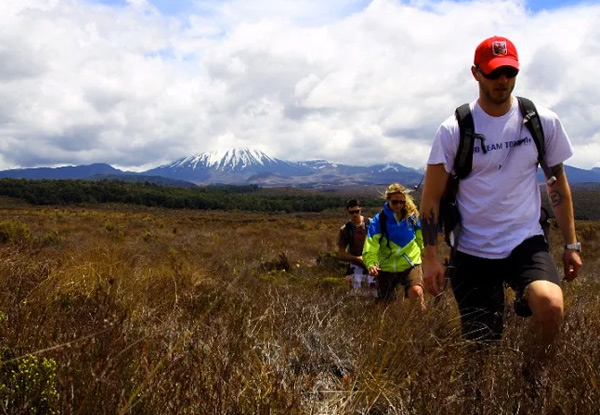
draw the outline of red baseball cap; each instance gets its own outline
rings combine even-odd
[[[517,50],[512,42],[506,38],[498,36],[494,36],[485,40],[478,45],[475,52],[474,60],[474,64],[480,68],[485,73],[489,74],[494,70],[502,66],[510,66],[519,69],[519,66]]]

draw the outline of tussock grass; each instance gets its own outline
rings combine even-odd
[[[300,215],[182,211],[118,207],[86,208],[3,206],[0,232],[7,236],[0,241],[0,343],[3,354],[0,370],[0,406],[5,413],[46,413],[75,414],[571,414],[596,414],[600,406],[599,374],[600,354],[595,334],[600,332],[600,294],[598,250],[600,223],[578,222],[579,237],[584,243],[585,270],[579,280],[564,286],[568,315],[548,367],[534,382],[522,374],[534,341],[528,329],[530,322],[507,310],[506,335],[502,342],[482,351],[462,341],[455,303],[449,292],[422,314],[403,298],[391,304],[347,295],[342,275],[345,267],[333,258],[337,230],[344,220],[343,211]],[[551,241],[558,262],[562,249],[557,229],[552,228]]]

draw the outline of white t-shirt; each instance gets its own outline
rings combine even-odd
[[[515,97],[508,113],[500,117],[493,117],[484,112],[477,101],[470,104],[476,133],[484,136],[485,154],[482,149],[480,140],[475,140],[472,171],[465,179],[460,180],[457,198],[462,225],[457,248],[461,252],[480,257],[495,259],[507,258],[513,249],[526,239],[543,233],[539,221],[541,203],[539,185],[536,177],[538,151],[529,131],[525,125]],[[545,108],[536,105],[545,137],[546,161],[549,166],[560,164],[574,154],[570,141],[556,114]],[[460,138],[458,123],[454,115],[444,121],[437,131],[428,161],[429,165],[444,164],[446,172],[452,172]]]

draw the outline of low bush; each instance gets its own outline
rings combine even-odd
[[[597,257],[596,222],[578,222],[578,233],[584,243],[584,269],[579,279],[563,286],[566,306],[565,322],[546,371],[534,379],[523,375],[534,339],[529,321],[516,316],[508,303],[504,340],[482,351],[461,340],[459,318],[450,289],[435,301],[427,297],[428,310],[421,314],[405,297],[389,304],[367,297],[347,295],[346,265],[335,256],[337,231],[345,219],[344,211],[299,215],[219,212],[114,207],[49,209],[16,206],[3,210],[0,226],[9,236],[0,246],[0,342],[5,349],[0,368],[0,406],[6,413],[123,414],[395,414],[408,415],[433,414],[596,414],[600,397],[600,354],[595,335],[600,329],[600,261]],[[552,252],[560,260],[562,244],[558,229],[551,227]],[[34,235],[58,235],[54,243],[43,243]]]

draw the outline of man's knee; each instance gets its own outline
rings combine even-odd
[[[527,286],[526,291],[526,295],[527,301],[532,311],[535,320],[546,324],[558,324],[562,321],[564,313],[563,296],[561,288],[557,284],[547,281],[534,281]]]

